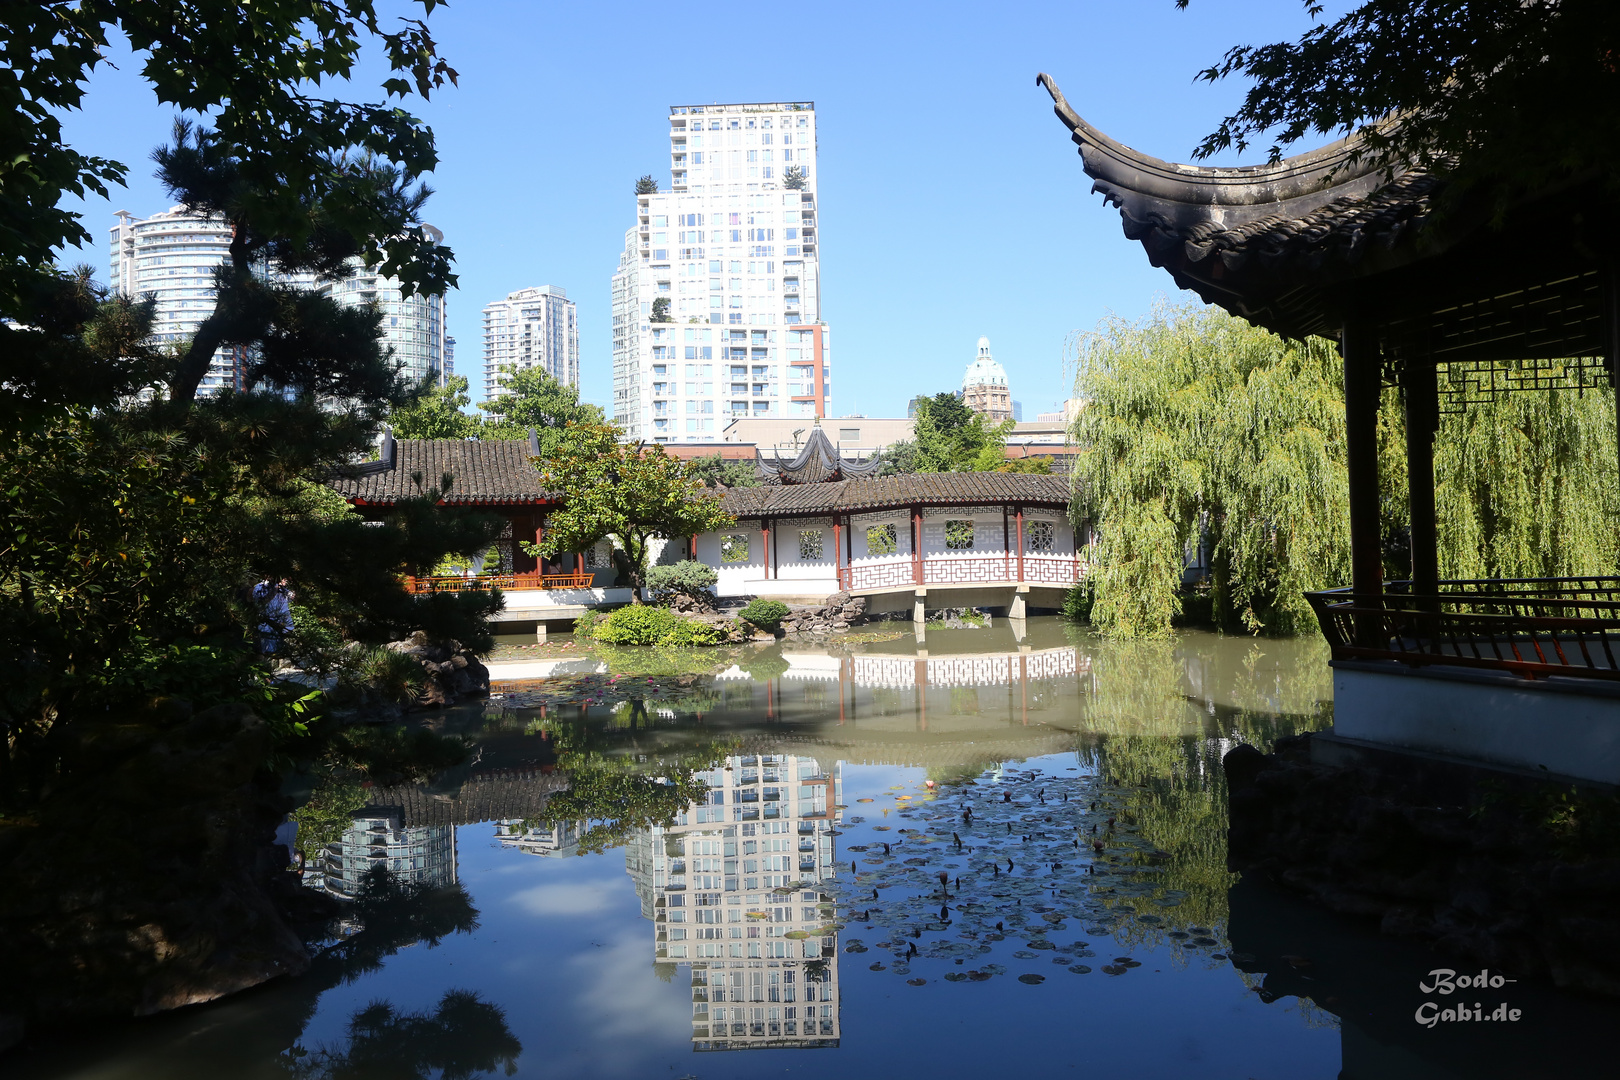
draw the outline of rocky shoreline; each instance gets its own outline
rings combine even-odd
[[[1329,763],[1321,745],[1313,755],[1312,734],[1280,739],[1271,755],[1242,744],[1223,758],[1229,789],[1228,865],[1234,871],[1267,879],[1333,911],[1373,919],[1384,933],[1418,938],[1489,967],[1546,979],[1558,986],[1620,997],[1620,920],[1612,901],[1620,891],[1620,838],[1615,837],[1616,796],[1610,791],[1572,791],[1537,779],[1390,752],[1356,751],[1341,763]]]

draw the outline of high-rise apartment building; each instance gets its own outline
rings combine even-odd
[[[181,205],[140,220],[127,211],[116,212],[118,223],[110,228],[109,283],[112,291],[136,297],[155,295],[157,307],[152,339],[160,343],[178,343],[190,339],[215,306],[214,270],[228,259],[233,230],[222,218],[189,213]],[[235,347],[219,348],[199,387],[199,394],[213,394],[223,389],[240,388],[241,365]]]
[[[446,378],[445,345],[447,337],[445,296],[404,295],[397,280],[384,276],[354,259],[349,275],[339,281],[319,281],[314,287],[341,303],[352,307],[374,302],[381,310],[383,342],[392,352],[393,362],[402,366],[407,377],[413,381],[429,378],[441,386]],[[443,232],[431,225],[423,225],[424,229],[435,244],[443,244]]]
[[[157,297],[157,316],[153,337],[158,342],[182,342],[190,338],[215,307],[214,270],[228,258],[232,229],[222,218],[200,215],[179,206],[145,219],[135,219],[127,210],[118,212],[119,223],[111,228],[110,283],[114,291],[138,297],[150,293]],[[373,302],[381,309],[383,341],[413,381],[432,376],[442,381],[444,371],[445,297],[404,296],[397,281],[367,269],[356,259],[350,273],[341,280],[318,280],[307,274],[286,276],[285,283],[319,291],[351,307]],[[198,391],[203,394],[241,387],[241,356],[236,348],[219,349]],[[435,243],[443,243],[443,233],[429,224],[425,228]]]
[[[833,845],[842,793],[839,766],[829,771],[813,758],[791,754],[731,756],[705,775],[710,790],[704,803],[690,805],[673,826],[643,829],[626,845],[626,865],[642,904],[642,914],[655,925],[655,961],[689,967],[692,994],[693,1045],[697,1051],[836,1046],[840,1036],[838,958],[830,880],[837,874]]]
[[[579,381],[579,344],[576,304],[567,298],[566,290],[553,286],[540,286],[511,292],[505,299],[489,303],[483,310],[484,394],[487,400],[505,392],[505,369],[522,370],[538,366],[563,383],[577,386]]]
[[[820,306],[817,218],[816,116],[812,102],[673,106],[670,111],[671,191],[636,195],[636,224],[629,229],[612,288],[614,419],[631,437],[659,441],[716,441],[728,420],[740,416],[825,416],[830,392],[830,340]]]
[[[991,355],[989,338],[981,337],[978,342],[978,353],[974,361],[967,367],[962,384],[962,399],[970,410],[996,422],[1014,419],[1014,411],[1005,370]]]

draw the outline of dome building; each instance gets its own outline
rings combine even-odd
[[[978,355],[965,371],[962,387],[962,399],[969,409],[995,422],[1013,419],[1013,407],[1005,369],[991,356],[989,338],[981,336],[978,342]]]

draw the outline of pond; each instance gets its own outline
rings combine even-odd
[[[1519,1020],[1423,1026],[1414,1021],[1430,971],[1470,965],[1312,908],[1225,871],[1223,753],[1239,741],[1257,744],[1331,723],[1331,676],[1322,644],[1184,633],[1173,643],[1107,643],[1050,619],[1029,619],[1026,627],[929,628],[924,641],[898,622],[827,640],[705,652],[575,648],[566,640],[523,655],[546,676],[500,684],[489,703],[437,716],[430,726],[472,740],[470,760],[427,785],[379,790],[305,883],[360,902],[309,972],[212,1005],[39,1044],[5,1062],[13,1077],[739,1077],[782,1073],[857,1077],[1099,1074],[1132,1077],[1538,1077],[1595,1071],[1620,1007],[1524,981],[1481,995],[1519,1010]]]

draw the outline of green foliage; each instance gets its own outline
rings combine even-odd
[[[404,1012],[383,1000],[375,1000],[352,1014],[343,1038],[334,1044],[322,1044],[310,1051],[298,1045],[288,1052],[286,1070],[293,1080],[344,1080],[359,1076],[425,1077],[434,1075],[457,1080],[501,1072],[514,1075],[523,1047],[506,1022],[505,1011],[469,990],[446,990],[433,1012]]]
[[[647,571],[645,585],[651,593],[677,593],[700,599],[712,599],[712,591],[718,580],[718,574],[715,569],[694,560],[683,560],[678,563],[654,566]]]
[[[655,323],[673,323],[673,319],[669,314],[671,299],[667,297],[657,297],[652,302],[652,308],[650,322]]]
[[[727,628],[690,618],[683,618],[676,626],[659,638],[655,644],[662,646],[685,647],[710,647],[724,644],[729,636]]]
[[[301,865],[319,860],[327,846],[338,842],[351,823],[353,814],[366,806],[367,795],[357,780],[330,773],[322,776],[315,786],[308,801],[289,815],[298,826],[295,844]]]
[[[627,645],[653,645],[675,630],[682,618],[668,609],[649,605],[632,605],[615,611],[594,630],[593,637],[597,640],[608,644]]]
[[[762,598],[755,598],[739,612],[739,616],[744,620],[764,630],[774,631],[789,614],[789,607],[780,601]]]
[[[1046,456],[1028,456],[1019,458],[1008,459],[1004,457],[994,468],[987,470],[1004,473],[1047,475],[1052,473],[1052,459]]]
[[[920,471],[917,466],[917,444],[915,440],[900,440],[882,449],[879,470],[879,476],[889,476],[915,473]]]
[[[1569,391],[1520,391],[1493,402],[1472,404],[1464,414],[1444,417],[1435,441],[1436,511],[1441,578],[1549,577],[1615,573],[1620,566],[1620,533],[1613,524],[1620,516],[1620,472],[1615,467],[1616,421],[1613,391],[1606,387],[1577,394]],[[1399,529],[1406,524],[1405,505],[1387,527]]]
[[[523,439],[531,428],[536,431],[540,445],[540,459],[547,460],[560,451],[566,430],[571,424],[598,425],[606,423],[599,406],[580,402],[578,387],[560,381],[540,367],[517,369],[507,365],[501,369],[505,392],[477,404],[488,415],[479,433],[484,438]]]
[[[380,725],[353,725],[342,728],[331,739],[330,754],[346,768],[360,770],[371,783],[380,786],[393,786],[404,783],[425,783],[444,771],[465,761],[468,753],[466,744],[456,737],[441,735],[428,729],[395,724]]]
[[[1366,159],[1388,170],[1410,163],[1450,175],[1458,188],[1492,187],[1497,207],[1504,209],[1515,194],[1569,178],[1596,174],[1612,185],[1620,170],[1615,133],[1620,122],[1620,104],[1611,57],[1620,46],[1620,10],[1606,0],[1576,0],[1560,3],[1460,3],[1453,0],[1362,0],[1334,20],[1315,25],[1295,42],[1233,48],[1200,76],[1211,81],[1241,74],[1254,80],[1239,109],[1203,140],[1196,152],[1203,157],[1267,134],[1273,135],[1272,157],[1306,135],[1355,132],[1364,139]],[[1316,18],[1322,9],[1308,0],[1306,9]],[[1569,102],[1590,103],[1573,111]]]
[[[1089,402],[1076,424],[1100,543],[1091,620],[1101,631],[1122,636],[1164,636],[1180,609],[1179,582],[1186,552],[1203,529],[1213,549],[1215,610],[1252,631],[1297,632],[1315,624],[1302,593],[1343,581],[1348,569],[1348,527],[1341,367],[1332,345],[1319,339],[1292,344],[1213,309],[1162,306],[1139,324],[1110,318],[1081,342],[1077,394]]]
[[[162,107],[209,116],[218,159],[231,162],[230,219],[241,226],[232,253],[233,266],[262,238],[275,238],[277,255],[337,247],[430,294],[453,284],[448,250],[434,246],[412,216],[410,200],[393,197],[437,164],[432,133],[394,101],[358,104],[320,96],[320,90],[356,76],[362,45],[379,44],[387,69],[382,88],[386,97],[426,96],[457,75],[439,56],[424,21],[402,20],[389,32],[371,0],[269,0],[249,6],[222,2],[106,0],[95,4],[8,4],[0,16],[0,43],[8,76],[0,87],[0,115],[5,116],[9,166],[0,171],[0,199],[9,209],[0,244],[0,403],[18,409],[103,405],[141,384],[139,357],[65,339],[53,329],[75,288],[50,266],[55,250],[90,240],[67,196],[108,195],[108,185],[123,183],[127,166],[71,146],[63,138],[61,116],[80,107],[93,71],[112,51],[108,31],[116,28],[135,50],[134,67]],[[235,296],[234,281],[221,288],[222,300]],[[215,198],[195,204],[211,210]],[[423,15],[437,4],[423,0]]]
[[[746,488],[759,486],[758,470],[752,463],[741,461],[726,461],[719,452],[711,456],[703,456],[691,459],[688,463],[689,474],[703,483],[705,487]]]
[[[342,661],[344,644],[340,628],[330,621],[320,619],[306,607],[295,604],[290,607],[293,630],[287,641],[289,657],[303,668],[321,678],[325,678]]]
[[[588,639],[593,638],[597,627],[606,619],[607,614],[597,609],[586,610],[575,622],[571,633],[578,639]]]
[[[802,167],[794,165],[786,167],[783,171],[781,179],[782,187],[787,190],[801,190],[805,186],[806,178]]]
[[[943,392],[930,397],[917,398],[915,402],[915,452],[912,456],[913,471],[927,473],[978,471],[995,471],[1005,463],[1005,440],[1013,425],[1010,420],[996,425],[970,409],[956,393]]]
[[[634,191],[635,195],[654,194],[658,193],[659,187],[657,179],[651,174],[645,174],[635,182]]]
[[[339,664],[336,684],[330,695],[332,702],[340,706],[364,706],[378,703],[407,705],[415,702],[427,684],[428,678],[420,663],[414,657],[382,647],[357,646],[347,651]]]
[[[761,682],[779,678],[789,670],[791,666],[775,645],[757,654],[741,665],[753,680]]]
[[[468,378],[461,376],[449,376],[441,387],[431,375],[418,388],[418,396],[408,404],[394,409],[390,414],[389,422],[396,436],[405,439],[464,439],[479,433],[480,419],[463,411],[470,403]]]
[[[1094,585],[1089,581],[1082,581],[1074,584],[1066,591],[1060,610],[1061,617],[1067,621],[1078,624],[1086,624],[1090,622],[1095,593]]]
[[[548,554],[583,550],[607,537],[614,541],[613,557],[621,579],[630,585],[639,604],[650,539],[657,537],[668,539],[697,535],[732,524],[735,519],[721,508],[718,496],[705,494],[682,461],[670,456],[661,446],[627,445],[619,441],[617,428],[597,423],[575,423],[565,430],[554,455],[545,462],[544,482],[564,496],[564,507],[550,516],[541,551]]]

